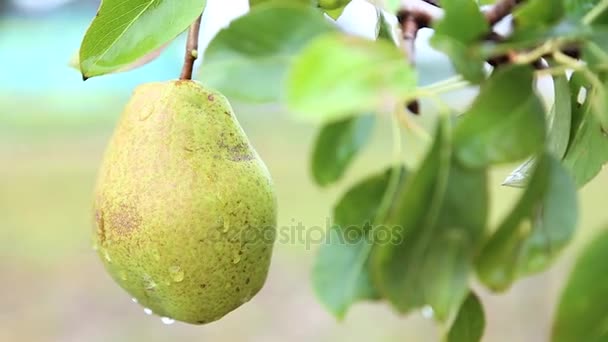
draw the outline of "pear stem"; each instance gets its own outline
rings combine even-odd
[[[186,50],[184,61],[184,63],[180,77],[180,80],[191,80],[192,78],[194,64],[198,56],[198,45],[201,22],[202,15],[200,15],[190,27],[187,39]]]

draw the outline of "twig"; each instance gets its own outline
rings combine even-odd
[[[399,21],[401,25],[402,31],[402,46],[404,51],[406,55],[407,61],[411,66],[415,66],[415,43],[417,36],[418,31],[420,27],[418,21],[414,15],[410,13],[403,13],[403,16],[399,16]],[[420,106],[418,100],[414,100],[407,104],[408,110],[415,114],[420,114]]]
[[[417,20],[422,20],[424,17],[427,24],[425,27],[430,27],[430,23],[439,20],[443,17],[444,13],[443,9],[438,5],[438,1],[428,0],[401,0],[400,10],[397,15],[404,13],[410,13],[415,14]]]
[[[202,15],[200,15],[191,26],[188,34],[183,68],[180,76],[180,80],[191,80],[192,78],[194,64],[198,56],[198,44],[201,21]]]
[[[436,7],[441,8],[441,6],[439,2],[439,0],[422,0],[425,2]]]
[[[603,1],[599,3],[590,11],[584,16],[582,20],[584,24],[590,24],[598,18],[608,7],[608,0],[603,0]]]
[[[418,31],[422,28],[430,27],[433,22],[440,19],[444,12],[439,7],[439,2],[435,0],[419,0],[413,1],[409,1],[402,1],[402,8],[397,14],[397,18],[401,26],[402,32],[402,47],[405,53],[408,62],[411,66],[415,66],[415,43]],[[420,114],[420,104],[418,100],[414,99],[407,104],[408,110],[415,114]]]
[[[485,12],[485,16],[490,26],[493,26],[500,21],[510,14],[511,14],[516,5],[524,1],[522,0],[501,0],[494,5],[491,9]]]

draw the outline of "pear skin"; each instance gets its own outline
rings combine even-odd
[[[218,92],[206,89],[193,80],[145,84],[138,87],[123,113],[108,147],[99,173],[94,202],[95,228],[94,243],[107,270],[114,280],[142,305],[160,316],[194,324],[204,324],[217,320],[251,299],[262,287],[267,276],[276,232],[276,197],[268,170],[251,145],[239,124],[227,99]]]

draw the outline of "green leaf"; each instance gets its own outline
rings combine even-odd
[[[570,140],[571,125],[572,121],[572,102],[568,80],[565,75],[561,75],[553,77],[554,87],[554,102],[550,114],[550,120],[547,147],[550,152],[560,160],[565,154]]]
[[[565,8],[568,14],[569,15],[575,17],[582,17],[592,9],[594,8],[596,4],[600,2],[600,0],[563,0]]]
[[[200,78],[203,84],[219,90],[229,97],[258,102],[274,102],[280,99],[284,86],[287,69],[296,54],[302,49],[316,36],[334,29],[317,9],[295,3],[270,3],[254,7],[248,14],[233,21],[229,27],[220,31],[207,48],[201,68]]]
[[[346,7],[352,0],[318,0],[319,7],[325,11],[331,18],[336,19],[340,17]]]
[[[528,0],[516,8],[513,14],[516,23],[517,21],[516,30],[526,30],[532,27],[542,27],[547,28],[559,21],[565,14],[563,0]]]
[[[465,165],[469,167],[484,167],[490,165],[517,161],[529,156],[541,150],[545,139],[545,117],[543,105],[533,89],[533,72],[528,66],[512,66],[498,69],[482,86],[479,94],[472,106],[462,117],[455,129],[455,145],[457,158]]]
[[[312,173],[317,184],[324,186],[330,185],[341,178],[355,156],[363,147],[367,142],[372,132],[375,117],[372,115],[365,115],[356,117],[348,118],[335,122],[327,124],[322,128],[316,140],[312,158]]]
[[[486,77],[483,68],[485,61],[478,48],[479,44],[489,32],[489,26],[484,16],[481,12],[477,4],[472,0],[450,0],[441,3],[445,11],[445,17],[435,25],[435,33],[431,40],[431,44],[436,48],[446,53],[451,59],[452,63],[457,71],[466,79],[474,83],[479,83]]]
[[[402,52],[394,45],[384,40],[376,41],[334,33],[330,33],[317,38],[296,58],[289,73],[287,85],[287,105],[297,118],[312,121],[331,121],[350,116],[354,113],[370,111],[375,112],[395,104],[413,91],[416,85],[415,71],[405,62]]]
[[[187,28],[204,11],[206,0],[183,0],[177,6],[173,0],[103,0],[97,15],[85,35],[80,48],[80,66],[83,77],[87,78],[107,74],[124,68],[132,64],[161,47]]]
[[[386,40],[392,43],[397,45],[396,30],[394,26],[387,17],[388,14],[381,9],[376,7],[377,17],[377,38]]]
[[[608,297],[608,249],[608,231],[604,230],[589,243],[578,258],[573,268],[561,297],[553,325],[552,342],[594,341],[598,342],[608,340],[608,328],[606,322],[608,315],[608,307],[605,302]]]
[[[433,309],[435,317],[442,322],[448,320],[453,316],[468,293],[468,277],[472,268],[473,254],[483,234],[487,213],[487,179],[485,170],[468,170],[451,161],[451,142],[448,122],[443,122],[438,127],[434,143],[419,169],[401,188],[385,225],[405,234],[405,238],[401,243],[375,246],[372,255],[372,265],[374,281],[382,296],[388,299],[398,311],[404,313],[416,308],[428,305]],[[462,200],[465,193],[466,201]]]
[[[567,77],[563,75],[553,77],[554,87],[554,102],[549,116],[550,126],[547,139],[547,150],[560,160],[564,156],[570,140],[570,136],[572,119],[572,100],[576,101],[576,98],[571,99],[570,88]],[[518,167],[508,176],[502,185],[514,187],[525,187],[528,183],[529,178],[533,171],[535,164],[535,158],[531,158]]]
[[[563,164],[573,177],[577,186],[581,187],[586,184],[596,176],[601,170],[604,164],[608,163],[608,136],[602,127],[593,111],[595,107],[588,90],[590,87],[579,73],[574,73],[571,79],[571,91],[574,97],[573,100],[572,110],[573,120],[570,144],[563,159]],[[587,96],[583,104],[576,102],[576,98],[583,87],[587,92]]]
[[[338,203],[334,210],[334,225],[328,233],[328,240],[320,248],[313,271],[312,279],[315,292],[322,303],[338,318],[343,318],[349,306],[358,300],[377,299],[378,295],[371,281],[368,260],[373,243],[390,243],[386,241],[374,241],[371,228],[392,177],[392,169],[383,173],[369,178],[357,184],[346,193]],[[403,180],[406,174],[404,169],[399,169],[399,181]]]
[[[396,13],[399,8],[400,8],[401,4],[401,0],[385,0],[384,2],[383,0],[384,6],[384,8],[390,13]]]
[[[585,61],[588,67],[593,71],[600,73],[601,71],[605,71],[608,64],[608,19],[606,24],[598,25],[594,25],[588,39],[584,41],[581,48],[582,52],[582,57]]]
[[[536,162],[536,158],[532,157],[520,165],[509,174],[504,181],[502,185],[517,188],[524,188],[528,185],[529,179],[534,170]]]
[[[578,20],[567,17],[549,26],[544,25],[534,26],[530,26],[520,29],[516,29],[510,37],[506,41],[498,43],[486,43],[482,44],[482,55],[486,58],[494,57],[506,54],[513,50],[523,50],[536,48],[551,39],[557,39],[565,44],[569,43],[578,45],[590,36],[592,32],[591,28],[587,25],[583,24]]]
[[[492,290],[501,291],[508,289],[512,283],[520,277],[539,272],[548,267],[555,258],[571,239],[575,231],[578,213],[576,189],[572,181],[567,173],[553,156],[546,154],[537,159],[536,168],[530,180],[528,187],[513,209],[501,223],[496,231],[487,241],[477,259],[477,272],[480,280]]]
[[[456,318],[449,331],[446,340],[448,342],[480,342],[485,328],[485,316],[482,305],[478,297],[474,293],[470,293],[467,298],[461,306],[456,317]]]
[[[249,4],[250,8],[269,2],[289,4],[290,3],[300,3],[310,5],[315,5],[319,1],[313,0],[249,0]]]

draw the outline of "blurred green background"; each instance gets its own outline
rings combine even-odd
[[[67,65],[98,5],[97,1],[38,0],[4,1],[0,5],[0,196],[0,341],[300,341],[437,341],[441,332],[418,312],[402,318],[384,304],[359,304],[352,309],[344,322],[336,322],[315,299],[310,284],[310,272],[317,246],[307,249],[304,243],[277,244],[268,282],[262,292],[249,303],[218,322],[205,326],[192,326],[179,323],[163,325],[158,317],[148,316],[107,276],[90,245],[92,192],[98,165],[116,119],[134,87],[140,83],[174,78],[180,71],[183,37],[179,38],[160,59],[138,70],[82,82],[78,73]],[[317,127],[293,122],[273,106],[253,106],[236,103],[237,116],[273,175],[279,196],[280,225],[325,226],[333,202],[346,186],[364,175],[383,169],[390,160],[391,146],[388,121],[378,125],[375,138],[340,185],[328,190],[319,189],[311,181],[308,163],[311,146]],[[576,249],[608,220],[603,201],[608,180],[605,172],[581,192],[582,216],[576,242],[550,271],[521,281],[505,295],[494,295],[480,289],[488,318],[485,341],[546,341],[555,304]],[[493,172],[492,223],[500,220],[520,192],[499,186],[510,168],[506,168]],[[420,63],[422,78],[429,81],[448,69],[446,62],[431,56]],[[406,159],[414,163],[424,150],[406,134]],[[211,35],[223,21],[208,18],[206,27]],[[465,105],[469,92],[451,97],[456,105]],[[221,7],[221,1],[209,1]]]

